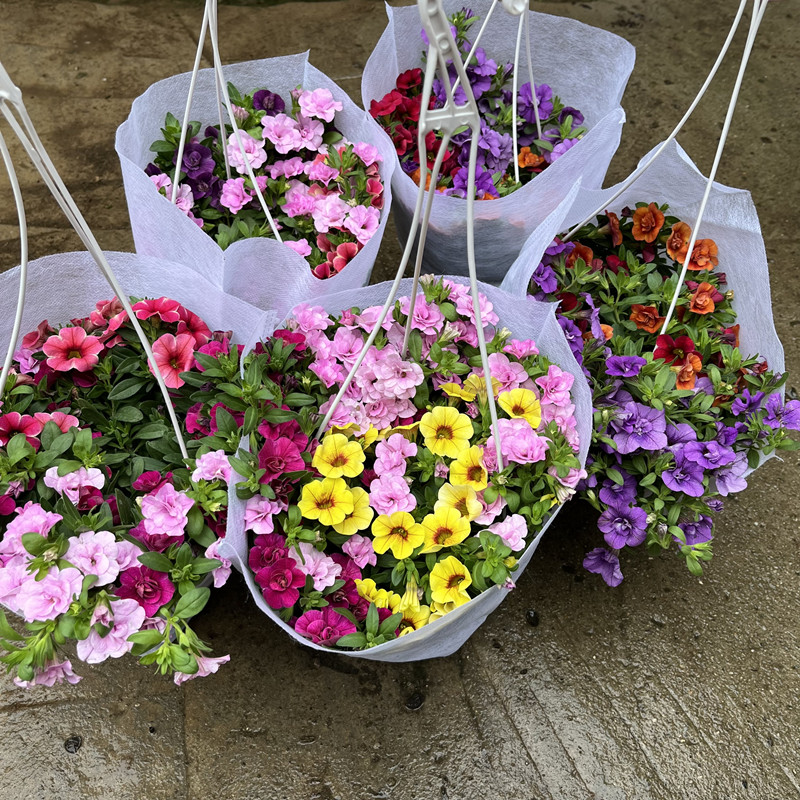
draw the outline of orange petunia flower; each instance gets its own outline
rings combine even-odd
[[[576,243],[574,248],[567,257],[566,262],[566,268],[573,268],[578,259],[582,259],[590,267],[594,256],[592,249],[579,243]]]
[[[666,247],[669,257],[681,264],[684,262],[688,250],[688,246],[692,233],[692,229],[686,222],[677,222],[672,226],[671,233],[666,243]]]
[[[539,166],[545,162],[545,159],[541,156],[532,152],[529,147],[522,147],[518,156],[518,163],[521,168],[529,168],[533,169]]]
[[[694,389],[696,378],[702,367],[701,359],[697,353],[689,353],[684,359],[671,367],[677,372],[676,388],[680,390]]]
[[[420,186],[421,170],[419,167],[410,174],[410,176],[417,186]],[[431,176],[431,172],[427,170],[426,175],[426,190],[430,189]]]
[[[608,218],[608,223],[611,235],[613,247],[617,247],[622,243],[623,239],[619,223],[619,217],[613,212],[605,211],[606,215]]]
[[[646,207],[637,208],[633,216],[633,226],[632,233],[635,240],[651,243],[655,241],[663,226],[665,217],[655,203],[651,203]]]
[[[715,242],[710,239],[698,239],[695,244],[688,267],[689,270],[696,271],[713,270],[718,264],[718,248]]]
[[[614,332],[613,327],[609,325],[605,324],[601,324],[600,326],[605,338],[605,340],[609,340],[613,338]]]
[[[715,304],[713,299],[714,287],[707,282],[703,282],[698,287],[694,294],[692,295],[689,310],[698,314],[705,314],[712,313],[715,309]]]
[[[659,316],[657,307],[651,306],[645,306],[634,304],[631,309],[630,319],[635,322],[638,329],[643,330],[649,333],[657,333],[665,320],[665,317]]]

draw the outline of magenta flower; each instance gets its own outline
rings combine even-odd
[[[145,616],[150,617],[154,616],[160,608],[171,600],[175,592],[175,587],[167,573],[158,572],[145,566],[140,566],[126,570],[120,574],[120,586],[115,593],[120,598],[130,598],[136,601],[144,610]]]
[[[285,537],[278,534],[271,534],[256,535],[253,546],[249,551],[248,562],[252,570],[256,572],[270,566],[279,560],[288,558],[288,550]]]
[[[180,373],[190,371],[194,362],[194,352],[195,340],[191,334],[179,334],[175,336],[168,334],[164,334],[152,344],[152,348],[156,363],[167,387],[172,388],[179,388],[184,385],[184,381],[180,378]],[[152,373],[152,365],[148,365]]]
[[[0,416],[0,445],[6,446],[12,437],[18,433],[24,433],[29,444],[38,450],[40,443],[36,437],[40,434],[44,426],[43,423],[38,420],[33,416],[27,415],[22,415],[17,412],[10,412]]]
[[[83,328],[77,327],[66,327],[61,329],[57,335],[49,337],[42,347],[43,352],[48,356],[46,360],[47,366],[57,372],[74,370],[80,372],[86,372],[92,370],[99,360],[99,354],[103,348],[103,344],[97,337],[89,336]]]
[[[132,488],[136,491],[151,493],[160,488],[165,483],[171,482],[172,476],[171,472],[164,475],[157,471],[146,471],[139,476],[132,484]]]
[[[298,618],[295,624],[296,632],[315,643],[326,646],[333,646],[343,636],[356,632],[356,625],[346,617],[338,613],[334,607],[328,606],[322,609],[311,609]]]
[[[180,320],[181,305],[176,301],[163,296],[156,299],[147,299],[137,302],[132,308],[137,318],[141,320],[146,320],[153,316],[157,316],[162,322],[173,323]]]
[[[255,573],[256,581],[262,589],[263,596],[272,609],[290,608],[299,600],[299,589],[306,585],[306,576],[300,571],[292,558],[287,557],[277,560],[269,566]]]
[[[286,473],[306,469],[306,465],[296,445],[289,438],[280,438],[275,440],[267,439],[259,453],[259,468],[267,470],[260,482],[268,483]]]
[[[144,530],[151,535],[159,535],[175,537],[182,537],[188,520],[187,516],[195,501],[182,492],[176,491],[171,484],[165,483],[155,492],[144,497],[141,502],[141,511],[144,518]]]

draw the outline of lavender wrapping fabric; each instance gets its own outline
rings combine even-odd
[[[487,295],[500,319],[499,324],[511,329],[515,338],[533,338],[543,354],[575,377],[573,393],[581,445],[579,454],[581,465],[585,464],[590,439],[591,423],[591,399],[588,385],[555,318],[555,305],[539,302],[522,297],[511,297],[496,287],[482,284],[478,288]],[[377,661],[404,662],[446,656],[458,650],[503,600],[509,590],[495,586],[436,621],[402,637],[368,650],[351,652],[337,651],[340,655]],[[235,475],[230,484],[227,534],[218,551],[242,573],[255,603],[265,614],[294,639],[313,649],[332,653],[332,648],[324,648],[299,635],[268,606],[248,565],[248,539],[244,527],[244,503],[235,496]],[[360,290],[324,297],[317,302],[330,313],[337,313],[352,306],[365,307],[384,304],[389,283],[370,286]],[[542,537],[558,512],[557,508],[521,556],[517,577],[530,561]],[[399,296],[409,295],[412,281],[406,278],[401,285]],[[457,282],[466,283],[465,279],[455,276],[448,276]]]
[[[565,104],[581,110],[589,130],[579,142],[532,181],[504,198],[475,203],[475,244],[479,279],[498,284],[530,234],[561,202],[579,176],[586,187],[601,187],[609,164],[618,146],[625,117],[620,101],[634,64],[635,49],[621,37],[568,18],[530,12],[531,50],[535,83],[548,83]],[[423,49],[419,16],[416,7],[393,8],[386,6],[389,23],[367,62],[362,78],[362,100],[365,108],[391,91],[400,72],[420,66]],[[423,265],[426,272],[466,275],[466,204],[463,199],[435,194]],[[518,19],[497,8],[481,40],[481,47],[499,63],[513,63]],[[396,224],[401,240],[406,241],[419,188],[397,163],[392,183]],[[482,21],[494,0],[444,0],[444,8],[448,15],[468,5]],[[528,81],[524,44],[521,49],[520,85]],[[476,22],[472,29],[474,38],[481,22]]]
[[[324,280],[314,277],[306,260],[276,239],[258,238],[235,241],[226,251],[160,194],[143,170],[155,155],[148,148],[158,139],[168,111],[180,119],[185,107],[191,73],[185,73],[157,82],[133,102],[130,115],[117,131],[115,147],[120,160],[127,203],[137,253],[181,262],[224,290],[262,309],[272,309],[284,316],[292,304],[291,298],[303,297],[311,301],[323,295],[364,286],[369,280],[391,207],[391,178],[397,161],[392,143],[377,123],[348,97],[344,90],[308,62],[308,53],[224,66],[224,78],[244,93],[264,87],[288,100],[290,91],[302,85],[305,89],[327,88],[344,107],[336,116],[337,127],[350,141],[366,141],[378,148],[382,158],[381,173],[384,184],[384,206],[379,227],[373,237],[340,274]],[[218,125],[214,69],[199,70],[190,119]]]
[[[233,330],[233,340],[249,348],[275,328],[275,313],[260,309],[225,293],[221,289],[183,265],[129,253],[105,252],[106,257],[119,282],[128,294],[140,298],[166,296],[176,300],[201,317],[212,330]],[[29,263],[26,302],[21,326],[20,337],[33,330],[45,318],[53,324],[66,323],[72,318],[89,316],[98,301],[112,298],[114,293],[88,252],[79,251],[46,256]],[[0,351],[4,357],[12,331],[21,269],[17,267],[0,274]]]
[[[758,355],[767,360],[771,370],[781,373],[785,370],[784,351],[774,326],[766,251],[756,210],[749,192],[714,183],[700,229],[700,238],[711,238],[717,243],[719,251],[718,271],[727,274],[728,288],[734,292],[733,306],[740,326],[740,349],[745,356]],[[526,296],[533,268],[539,264],[545,249],[559,233],[563,233],[582,221],[595,210],[602,207],[617,213],[626,206],[634,207],[636,202],[669,203],[670,213],[694,227],[707,180],[679,144],[672,142],[648,170],[612,204],[606,206],[606,199],[613,195],[621,184],[605,190],[594,190],[580,186],[573,188],[574,201],[570,204],[569,197],[528,240],[503,281],[502,288],[516,296]],[[640,163],[649,159],[649,153]]]

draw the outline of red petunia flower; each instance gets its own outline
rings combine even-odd
[[[178,323],[177,330],[178,334],[189,333],[194,339],[195,343],[195,347],[199,347],[207,343],[211,337],[211,331],[207,324],[196,314],[180,305],[179,310],[180,319]]]
[[[671,336],[664,334],[657,337],[656,348],[654,354],[654,359],[662,359],[668,364],[683,360],[687,356],[696,352],[695,344],[691,338],[687,336],[681,336],[674,340]]]
[[[12,437],[19,433],[24,433],[29,444],[38,450],[41,444],[36,437],[40,434],[44,426],[41,422],[34,417],[29,415],[22,415],[17,412],[10,412],[0,416],[0,445],[6,446]]]

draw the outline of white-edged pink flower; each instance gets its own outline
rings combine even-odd
[[[42,686],[51,687],[65,681],[70,684],[76,684],[83,678],[79,675],[75,675],[70,660],[66,660],[62,662],[50,662],[43,668],[39,669],[35,674],[33,679],[29,681],[25,681],[18,678],[14,678],[14,684],[21,688],[28,689],[37,686]]]
[[[51,620],[56,618],[67,611],[74,597],[80,593],[83,577],[77,569],[69,568],[61,570],[53,566],[42,580],[26,580],[17,593],[16,600],[20,612],[24,619],[29,622]]]
[[[231,133],[228,139],[228,144],[226,150],[229,162],[241,175],[248,174],[247,163],[254,170],[260,168],[267,159],[264,143],[255,139],[245,131],[239,129],[238,134],[245,154],[244,158],[238,142],[236,133]]]
[[[334,118],[336,112],[343,110],[343,104],[339,101],[334,100],[332,93],[327,89],[323,88],[319,88],[311,91],[304,91],[299,95],[298,100],[299,105],[302,112],[306,117],[316,117],[330,123]]]
[[[188,520],[187,514],[194,504],[194,500],[182,492],[177,491],[170,483],[164,483],[157,491],[146,496],[141,501],[141,511],[144,518],[143,522],[146,533],[154,535],[182,537]]]
[[[110,600],[110,610],[105,606],[98,606],[92,616],[92,623],[100,622],[111,628],[104,637],[93,628],[87,638],[77,643],[77,653],[79,658],[87,663],[93,664],[100,663],[109,658],[118,658],[129,652],[133,646],[133,642],[128,641],[128,637],[141,629],[145,619],[145,609],[134,599]]]
[[[222,480],[227,484],[230,479],[232,469],[227,456],[222,449],[206,453],[198,457],[196,461],[196,467],[191,476],[193,481],[204,480],[210,481],[217,480]]]
[[[499,522],[495,523],[488,528],[489,531],[501,537],[507,546],[514,551],[519,551],[524,549],[526,544],[525,539],[527,532],[527,524],[524,518],[518,514],[514,514]]]
[[[84,574],[97,576],[96,586],[104,586],[114,581],[120,572],[117,543],[115,535],[108,531],[86,531],[77,536],[70,539],[68,549],[63,558]]]
[[[312,577],[315,591],[320,591],[334,584],[342,569],[341,565],[337,563],[331,558],[315,548],[312,544],[302,541],[299,545],[300,554],[295,547],[290,548],[288,554],[297,564],[298,569],[306,575]]]
[[[411,512],[417,505],[416,498],[412,493],[404,477],[395,475],[386,475],[371,481],[369,492],[369,505],[379,514],[390,515],[398,511],[404,511]]]
[[[343,551],[353,560],[360,569],[364,569],[368,565],[374,566],[377,562],[377,555],[373,547],[372,540],[368,537],[362,536],[359,534],[354,534],[348,538],[342,546]]]
[[[63,476],[58,476],[58,467],[47,468],[43,481],[45,485],[53,489],[59,494],[67,497],[70,502],[74,504],[78,503],[81,489],[85,487],[93,487],[99,490],[103,488],[105,481],[105,477],[101,469],[81,467],[75,471]]]

